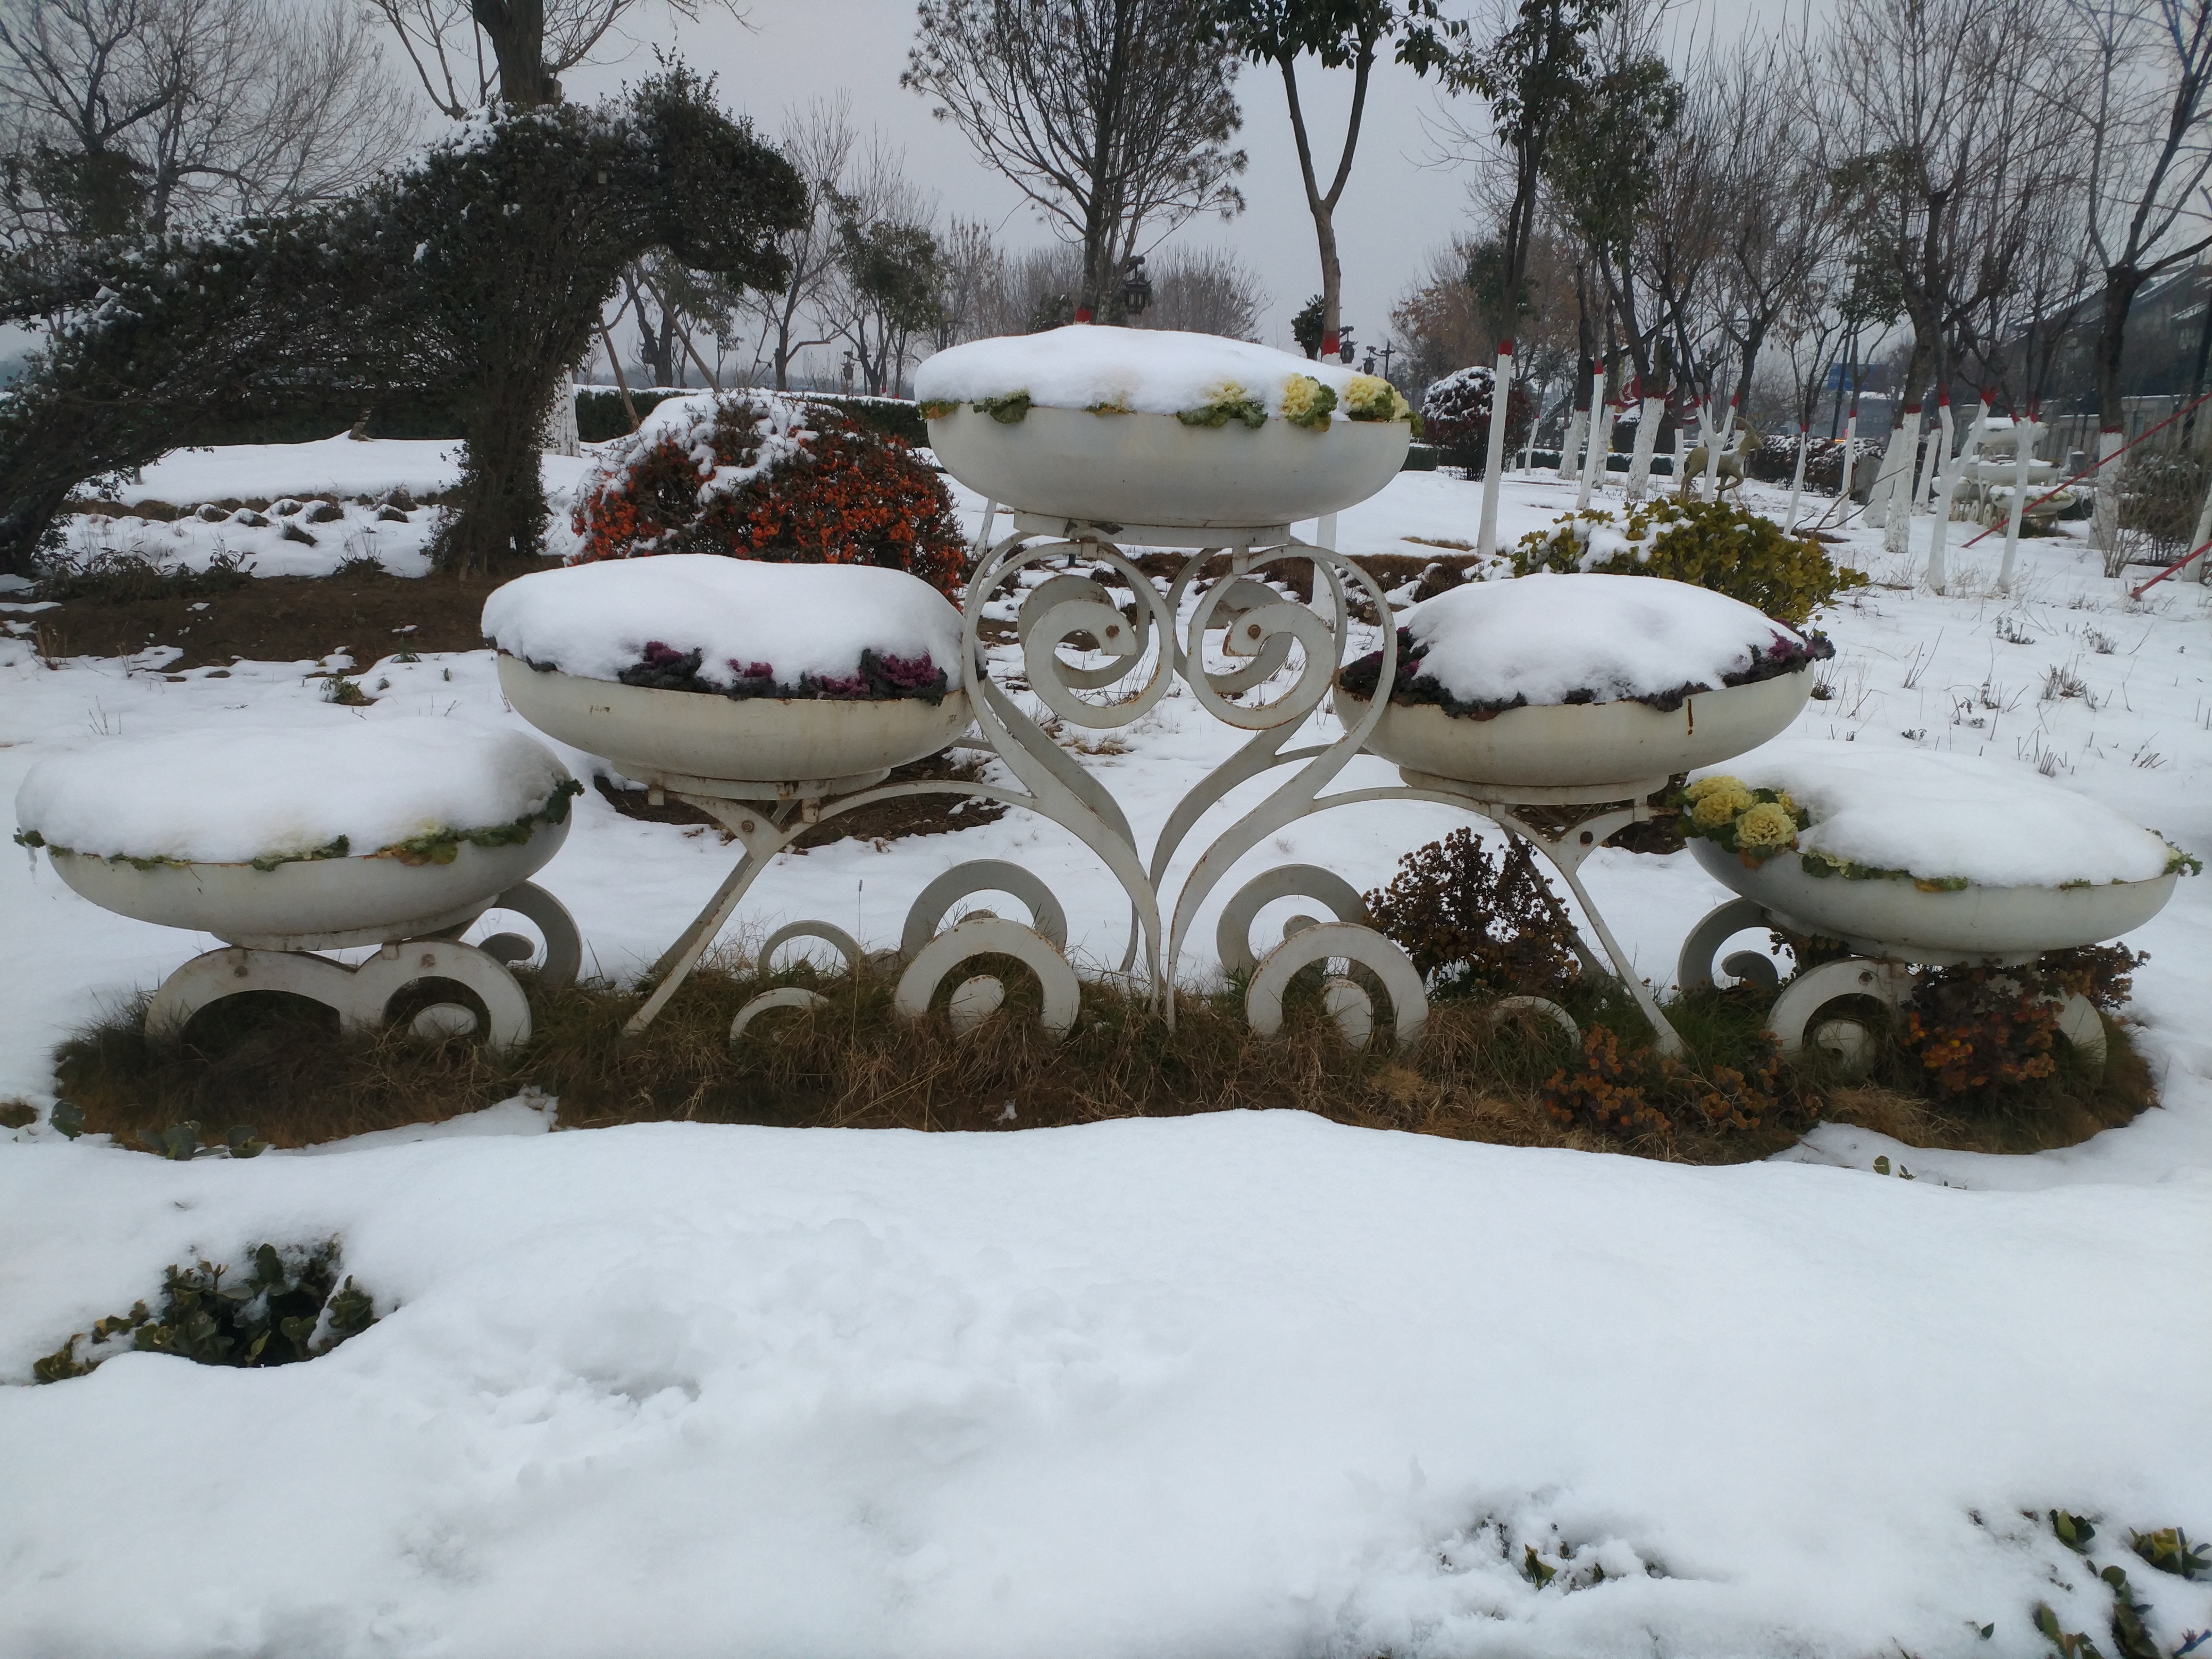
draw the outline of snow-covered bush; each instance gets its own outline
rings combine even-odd
[[[1624,520],[1604,508],[1564,515],[1549,532],[1532,532],[1522,539],[1514,555],[1516,575],[1543,570],[1653,576],[1684,582],[1729,596],[1796,628],[1844,591],[1867,584],[1864,573],[1835,564],[1814,537],[1791,538],[1771,520],[1728,501],[1683,501],[1664,498],[1630,510]]]
[[[1492,368],[1478,365],[1457,370],[1431,383],[1425,392],[1420,411],[1423,440],[1437,447],[1445,464],[1480,471],[1486,463],[1495,374]],[[1534,404],[1526,390],[1516,385],[1508,393],[1505,442],[1509,453],[1524,442],[1535,418]]]
[[[898,439],[856,426],[831,407],[769,394],[702,394],[661,403],[582,489],[571,522],[583,543],[579,562],[672,553],[711,553],[779,562],[866,564],[908,572],[950,595],[962,579],[965,548],[948,493],[935,473]]]

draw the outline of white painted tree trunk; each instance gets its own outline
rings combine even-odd
[[[2111,459],[2126,444],[2124,430],[2106,428],[2100,433],[2091,544],[2102,552],[2117,549],[2119,539],[2119,488],[2124,462]]]
[[[541,438],[541,446],[546,452],[572,458],[580,455],[580,441],[576,413],[577,386],[573,377],[565,377],[557,387]]]
[[[1809,447],[1809,433],[1801,427],[1790,491],[1784,522],[1785,532],[1795,534]]]
[[[1942,409],[1946,458],[1936,481],[1939,495],[1932,510],[1934,521],[1927,568],[1927,582],[1932,592],[1944,592],[1948,580],[1948,548],[1953,505],[1967,464],[1978,455],[1989,406],[1985,398],[1978,404],[1976,415],[1955,457],[1948,455],[1949,412],[1947,404]]]
[[[2212,541],[2212,488],[2208,488],[2207,495],[2190,543],[2190,550],[2203,548],[2208,541]],[[2208,581],[2208,571],[2212,571],[2212,552],[2198,555],[2194,568],[2195,578],[2201,586]]]
[[[1911,522],[1917,507],[1911,495],[1917,480],[1923,422],[1922,409],[1916,404],[1905,410],[1905,428],[1898,448],[1897,461],[1898,470],[1891,496],[1890,509],[1885,526],[1885,551],[1895,556],[1908,553]]]
[[[1613,426],[1610,407],[1607,398],[1607,377],[1602,363],[1593,365],[1590,417],[1592,422],[1577,493],[1577,512],[1587,511],[1599,474],[1606,470],[1609,459]]]
[[[1496,552],[1498,506],[1500,494],[1513,362],[1511,341],[1502,341],[1493,381],[1478,545],[1479,553],[1486,556]]]
[[[1645,500],[1652,457],[1656,446],[1657,426],[1664,410],[1664,401],[1647,395],[1642,398],[1638,426],[1632,450],[1626,489],[1626,501],[1632,505]]]
[[[2004,549],[1996,587],[2001,593],[2011,593],[2018,541],[2024,518],[2029,472],[2033,451],[2045,429],[2038,423],[2016,418],[2014,428],[2016,435],[2014,475]]]
[[[1577,409],[1572,412],[1561,451],[1558,476],[1561,482],[1571,482],[1579,477],[1582,448],[1589,417],[1588,411]]]

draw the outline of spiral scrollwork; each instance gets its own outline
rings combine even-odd
[[[1269,903],[1288,897],[1312,898],[1325,905],[1338,921],[1364,925],[1370,920],[1361,895],[1346,879],[1319,866],[1295,864],[1273,867],[1249,881],[1226,901],[1218,921],[1215,939],[1218,957],[1224,974],[1252,970],[1258,960],[1250,940],[1251,927],[1259,912]]]
[[[982,860],[967,861],[941,873],[923,889],[911,906],[902,933],[900,956],[909,961],[930,941],[945,915],[959,900],[982,891],[1005,892],[1021,901],[1030,911],[1032,927],[1057,951],[1065,952],[1067,939],[1066,911],[1049,887],[1030,870],[1006,860]]]
[[[1420,974],[1402,949],[1372,929],[1350,922],[1316,924],[1294,933],[1259,963],[1246,991],[1246,1016],[1255,1034],[1270,1038],[1281,1031],[1283,996],[1293,975],[1316,963],[1340,958],[1373,972],[1390,1000],[1395,1048],[1402,1054],[1421,1041],[1429,1004]],[[1323,1005],[1352,1047],[1365,1048],[1374,1026],[1374,1008],[1368,990],[1346,976],[1334,975],[1323,982]]]
[[[1255,732],[1296,725],[1318,707],[1328,694],[1343,647],[1341,635],[1313,611],[1247,577],[1214,583],[1200,597],[1188,626],[1184,676],[1200,707],[1228,725]],[[1250,707],[1231,700],[1239,692],[1274,676],[1294,643],[1303,648],[1304,660],[1295,682],[1279,696]],[[1254,660],[1219,676],[1204,668],[1206,633],[1218,625],[1224,628],[1223,648],[1228,655]],[[1334,577],[1323,559],[1314,561],[1334,586]]]
[[[848,973],[856,972],[864,965],[866,953],[852,935],[833,923],[808,920],[789,923],[769,935],[753,957],[756,971],[764,975],[775,972],[775,956],[784,945],[800,939],[811,939],[829,944],[838,954]]]
[[[1723,945],[1736,933],[1768,926],[1768,913],[1754,900],[1736,897],[1721,904],[1702,919],[1686,938],[1678,957],[1676,979],[1678,989],[1685,992],[1712,986],[1716,955]],[[1780,979],[1770,957],[1747,950],[1729,954],[1717,964],[1724,972],[1765,993],[1775,992]]]
[[[1092,701],[1078,694],[1119,684],[1140,668],[1156,638],[1172,634],[1172,617],[1151,580],[1119,551],[1097,544],[1051,544],[1026,549],[992,567],[989,579],[994,589],[1044,556],[1074,548],[1122,577],[1133,594],[1133,607],[1126,614],[1112,603],[1108,590],[1093,579],[1069,574],[1052,576],[1024,595],[1016,618],[1025,678],[1038,698],[1059,718],[1088,729],[1109,729],[1130,724],[1159,702],[1172,684],[1173,665],[1164,653],[1155,657],[1150,675],[1132,693],[1109,701]],[[1103,665],[1086,667],[1068,663],[1059,653],[1077,641],[1110,660]]]
[[[1054,1038],[1063,1038],[1073,1029],[1079,1008],[1080,988],[1076,974],[1061,952],[1036,930],[996,916],[974,916],[933,938],[915,952],[898,982],[894,999],[896,1010],[907,1019],[919,1018],[927,1013],[939,986],[956,966],[981,956],[1012,957],[1036,974],[1043,996],[1040,1024]],[[1006,988],[996,977],[986,975],[969,979],[956,988],[950,1013],[956,1030],[963,1033],[1002,1003]]]

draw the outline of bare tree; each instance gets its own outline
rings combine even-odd
[[[836,326],[825,319],[822,307],[837,277],[840,217],[851,207],[845,184],[856,139],[850,116],[850,96],[842,94],[787,112],[780,137],[781,150],[806,183],[809,200],[806,221],[779,239],[778,246],[792,272],[782,291],[749,295],[745,305],[760,325],[759,358],[771,371],[775,388],[788,389],[791,372],[804,352],[837,338]]]
[[[425,91],[441,112],[456,119],[498,100],[531,107],[560,100],[559,76],[589,61],[638,0],[366,0],[367,6],[396,31]],[[663,0],[669,12],[696,21],[703,0]],[[738,15],[732,0],[719,0],[723,9]]]
[[[11,239],[20,248],[58,238],[178,228],[227,214],[274,212],[332,198],[400,157],[414,140],[413,125],[385,70],[374,37],[343,3],[277,4],[270,0],[0,0],[0,106],[10,113],[3,171]]]
[[[995,331],[988,325],[994,295],[1006,281],[1006,260],[988,225],[955,217],[939,246],[940,280],[939,319],[933,342],[938,350]]]
[[[1437,0],[1228,0],[1225,9],[1232,38],[1244,57],[1273,65],[1281,75],[1309,210],[1315,222],[1322,270],[1320,353],[1335,353],[1341,325],[1341,271],[1334,216],[1348,184],[1364,117],[1371,72],[1382,44],[1395,40],[1395,59],[1422,74],[1443,64],[1467,29],[1463,21],[1442,19]],[[1352,70],[1352,97],[1338,161],[1326,188],[1320,183],[1297,77],[1298,62],[1311,56],[1324,68]]]
[[[1238,60],[1211,6],[1200,0],[921,0],[917,38],[901,83],[934,100],[933,115],[958,127],[983,161],[1011,180],[1082,252],[1075,314],[1085,319],[1105,314],[1121,267],[1148,230],[1161,237],[1200,211],[1231,216],[1244,204],[1232,181],[1246,167],[1246,155],[1229,144],[1243,118],[1232,92]]]
[[[1259,321],[1273,298],[1260,282],[1257,272],[1232,251],[1218,247],[1170,248],[1149,259],[1149,272],[1154,289],[1153,299],[1141,319],[1146,327],[1177,330],[1244,339],[1256,338]]]
[[[1904,376],[1905,421],[1893,441],[1893,456],[1915,453],[1923,390],[1948,374],[1945,345],[1960,325],[2017,281],[2022,258],[2051,191],[2065,186],[2065,131],[2073,119],[2063,80],[2069,72],[2053,0],[1842,0],[1824,56],[1828,126],[1844,135],[1851,159],[1838,172],[1867,260],[1892,280],[1913,335]],[[1894,513],[1888,521],[1891,550],[1902,551],[1905,515]]]
[[[2194,259],[2212,244],[2200,221],[2183,225],[2191,203],[2212,172],[2212,143],[2205,128],[2212,82],[2212,0],[2069,0],[2084,36],[2094,75],[2087,119],[2090,140],[2085,203],[2088,242],[2103,279],[2094,364],[2101,428],[2095,530],[2099,546],[2117,546],[2121,462],[2111,459],[2125,442],[2120,371],[2130,312],[2137,292],[2162,270]]]

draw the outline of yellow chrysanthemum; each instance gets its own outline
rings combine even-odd
[[[1738,778],[1726,775],[1717,775],[1700,779],[1689,784],[1683,792],[1685,798],[1694,805],[1722,788],[1742,790],[1745,787]]]
[[[1755,805],[1754,799],[1749,791],[1733,780],[1727,780],[1730,787],[1711,791],[1694,802],[1692,813],[1693,821],[1699,828],[1708,830],[1717,829]]]
[[[1785,850],[1796,843],[1796,826],[1790,814],[1779,803],[1759,803],[1750,807],[1735,820],[1735,842],[1740,850]]]
[[[1777,791],[1775,803],[1791,817],[1794,823],[1801,810],[1790,794],[1785,791]]]
[[[1325,428],[1338,402],[1334,390],[1311,376],[1292,375],[1285,382],[1282,406],[1283,417],[1292,424],[1310,429]]]

